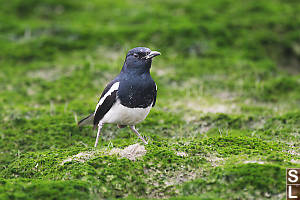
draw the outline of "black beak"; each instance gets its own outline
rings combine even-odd
[[[156,56],[161,55],[161,53],[157,51],[151,51],[150,54],[149,54],[146,56],[145,57],[146,59],[150,59]]]

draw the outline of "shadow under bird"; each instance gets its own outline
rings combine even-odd
[[[95,143],[95,148],[97,146],[101,130],[104,124],[117,124],[119,128],[124,128],[127,126],[142,140],[144,144],[148,144],[146,140],[142,137],[134,126],[144,120],[149,113],[151,108],[155,106],[157,91],[157,87],[150,74],[150,70],[152,62],[152,58],[161,54],[156,51],[152,51],[148,48],[142,47],[136,47],[128,52],[126,56],[125,61],[120,74],[109,83],[104,90],[93,113],[81,120],[78,124],[80,126],[91,124],[93,124],[95,130],[98,127],[97,135]]]

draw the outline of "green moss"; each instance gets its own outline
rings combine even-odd
[[[11,1],[0,0],[1,7],[0,12],[0,67],[0,133],[0,170],[1,184],[9,196],[0,197],[6,199],[30,199],[30,197],[56,199],[89,199],[126,197],[131,198],[212,199],[218,199],[221,193],[228,194],[245,186],[248,191],[237,192],[237,197],[265,197],[260,188],[267,190],[275,199],[282,186],[275,186],[273,191],[266,184],[280,184],[282,168],[277,171],[279,165],[283,167],[298,166],[297,161],[299,153],[299,68],[299,18],[295,17],[300,9],[298,1],[261,1],[257,0],[240,2],[232,0],[200,1],[196,0],[178,1],[116,1],[102,0],[81,1],[33,0],[23,1],[19,0]],[[141,133],[149,139],[146,155],[134,162],[108,153],[113,147],[122,148],[141,141],[127,128],[119,130],[115,125],[106,125],[102,132],[100,144],[97,149],[92,148],[96,133],[89,127],[77,128],[76,121],[94,111],[98,98],[106,83],[119,73],[126,52],[136,46],[146,46],[162,52],[160,58],[153,61],[152,74],[158,86],[157,103],[145,121],[137,126]],[[202,188],[205,193],[181,193],[176,189],[184,187],[184,182],[197,185],[210,183],[212,189]],[[70,158],[82,152],[93,154],[84,162]],[[262,183],[261,171],[270,168],[266,183]],[[258,160],[267,163],[263,165],[243,163]],[[237,168],[228,166],[237,163]]]
[[[200,119],[204,121],[209,124],[206,125],[212,125],[219,129],[225,129],[223,128],[232,129],[243,129],[247,128],[249,129],[252,122],[258,119],[254,119],[256,118],[252,116],[234,115],[230,115],[222,113],[218,114],[212,115],[206,115]]]
[[[77,180],[57,181],[46,180],[24,179],[0,179],[0,198],[4,200],[13,199],[17,200],[22,199],[91,199],[90,190],[90,185],[86,182]]]
[[[164,199],[173,200],[214,200],[212,199],[216,200],[218,200],[221,198],[215,197],[211,198],[207,197],[191,196],[177,196],[179,197],[174,197],[166,198]],[[150,200],[155,200],[155,198],[135,198],[137,197],[129,196],[131,197],[123,198],[125,200],[148,200],[152,199]]]
[[[262,91],[260,97],[261,98],[267,100],[277,100],[284,95],[285,98],[290,95],[292,95],[295,93],[299,93],[299,83],[297,80],[297,78],[285,77],[279,77],[279,78],[272,80],[270,80],[263,85]]]
[[[283,144],[265,142],[265,141],[256,138],[236,137],[220,137],[216,138],[209,138],[208,140],[204,141],[204,144],[208,146],[209,149],[218,152],[221,156],[226,157],[234,155],[244,154],[255,155],[267,155],[273,152],[273,151],[277,152],[281,152],[285,145]]]
[[[92,185],[93,191],[93,195],[104,197],[123,197],[127,194],[134,194],[141,197],[143,196],[172,195],[176,194],[175,185],[181,183],[185,179],[174,179],[174,176],[188,177],[194,174],[195,176],[212,164],[211,161],[206,158],[210,155],[216,154],[221,157],[229,157],[233,155],[264,156],[271,155],[267,158],[270,162],[272,156],[279,156],[283,158],[282,148],[278,144],[268,143],[258,139],[234,137],[218,137],[205,140],[179,141],[173,144],[168,141],[153,141],[153,143],[147,146],[147,154],[141,158],[134,162],[109,153],[109,149],[104,149],[96,151],[92,149],[82,148],[77,148],[54,151],[47,151],[39,153],[29,153],[22,155],[4,169],[0,174],[4,178],[18,178],[52,180],[80,180],[85,181]],[[82,158],[74,159],[78,153],[82,153],[87,156]],[[184,155],[177,154],[182,151]],[[170,186],[168,182],[174,182]]]
[[[243,198],[258,198],[275,197],[280,194],[285,192],[285,169],[275,165],[263,164],[258,164],[255,163],[251,164],[241,164],[224,168],[224,169],[219,167],[214,169],[209,172],[201,179],[195,180],[191,182],[184,184],[181,188],[181,192],[185,195],[193,195],[198,194],[204,196],[209,196],[213,194],[222,198],[238,199]]]
[[[267,120],[263,129],[263,133],[268,136],[273,137],[285,139],[288,142],[295,145],[296,146],[298,146],[299,142],[298,143],[300,135],[298,134],[300,129],[299,122],[299,112],[290,112],[280,116],[273,117]]]
[[[125,196],[127,194],[139,194],[139,196],[146,196],[151,194],[154,188],[163,192],[167,192],[169,187],[164,185],[164,179],[161,179],[162,176],[171,178],[178,170],[182,170],[191,166],[197,166],[205,159],[196,157],[187,159],[176,155],[170,148],[170,146],[161,147],[157,146],[150,146],[145,157],[141,160],[133,162],[125,158],[121,159],[115,156],[106,155],[101,152],[97,153],[85,162],[80,162],[75,160],[64,162],[63,161],[77,154],[80,150],[83,151],[88,149],[79,149],[55,151],[49,151],[41,153],[30,153],[23,155],[1,172],[1,176],[7,178],[40,178],[48,180],[67,180],[80,179],[92,183],[94,193],[103,197],[108,197],[112,196],[117,197]],[[153,173],[152,178],[156,177],[154,180],[146,178]],[[149,183],[154,183],[159,185],[149,187]],[[148,169],[150,174],[144,172]]]

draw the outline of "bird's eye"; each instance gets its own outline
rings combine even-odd
[[[135,53],[134,55],[133,53],[134,57],[137,57],[135,58],[139,57],[138,54]]]

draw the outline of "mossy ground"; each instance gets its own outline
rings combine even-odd
[[[182,1],[97,1],[17,0],[7,1],[1,0],[0,17],[0,173],[0,199],[107,199],[122,198],[131,199],[148,198],[193,199],[285,199],[285,167],[300,167],[300,65],[300,16],[300,4],[297,0],[251,1],[219,0],[213,1],[192,0]],[[137,127],[151,142],[145,147],[148,153],[134,161],[109,153],[115,148],[122,148],[141,142],[127,129],[118,129],[110,124],[105,126],[100,144],[96,149],[92,147],[95,140],[95,134],[90,127],[78,128],[76,122],[82,117],[93,111],[99,96],[108,81],[117,75],[122,65],[126,51],[137,46],[146,46],[163,53],[153,61],[152,75],[158,86],[157,104],[145,121]],[[79,159],[71,159],[79,155],[86,155]]]

